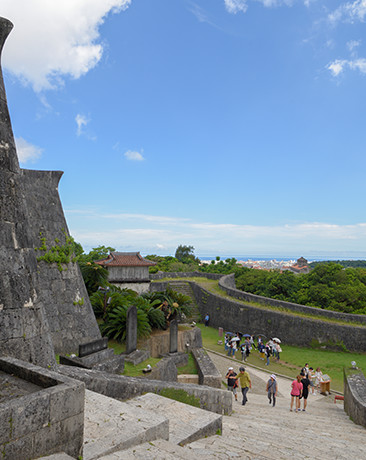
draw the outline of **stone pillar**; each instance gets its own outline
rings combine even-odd
[[[136,306],[130,306],[127,312],[126,331],[126,354],[130,354],[137,349],[137,310]]]
[[[172,353],[177,353],[178,351],[178,323],[176,319],[170,322],[170,341],[169,352]]]

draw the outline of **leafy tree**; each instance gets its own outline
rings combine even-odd
[[[84,280],[85,285],[87,289],[89,296],[98,290],[99,287],[103,287],[107,285],[108,275],[108,270],[102,266],[95,263],[92,261],[90,262],[79,262],[80,269]]]
[[[126,333],[127,311],[129,307],[126,305],[120,305],[111,312],[108,317],[108,321],[101,325],[101,332],[108,337],[115,340],[122,341],[126,339]],[[148,337],[151,332],[151,326],[150,326],[147,314],[141,309],[137,309],[137,335],[141,338]]]
[[[188,263],[195,262],[199,263],[199,259],[195,257],[194,252],[194,248],[193,246],[179,245],[176,250],[175,254],[175,258],[180,262],[184,263]]]

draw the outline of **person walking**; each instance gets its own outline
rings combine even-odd
[[[292,382],[291,387],[292,387],[291,394],[291,399],[290,412],[291,410],[292,412],[293,408],[294,401],[296,401],[295,406],[295,412],[301,411],[300,410],[300,397],[302,394],[303,386],[301,382],[301,376],[297,375],[296,379]]]
[[[208,313],[207,313],[204,319],[205,327],[208,327],[209,323],[209,321],[210,317]]]
[[[233,392],[235,399],[235,401],[238,401],[237,396],[237,394],[238,382],[236,378],[237,374],[234,371],[233,367],[229,367],[228,371],[226,375],[228,387],[228,390]]]
[[[304,373],[300,373],[301,378],[301,382],[303,386],[302,394],[300,398],[301,399],[303,399],[303,407],[302,411],[306,411],[307,403],[307,399],[309,394],[310,380],[306,374]]]
[[[243,397],[242,405],[246,404],[248,400],[247,397],[247,393],[249,389],[250,387],[251,389],[251,380],[249,374],[245,369],[244,367],[240,367],[239,370],[240,372],[236,379],[239,380],[242,393]]]
[[[278,389],[278,385],[276,379],[276,375],[274,374],[272,374],[269,379],[266,386],[266,389],[269,401],[269,404],[271,404],[273,400],[273,407],[275,407],[276,402],[276,398]]]

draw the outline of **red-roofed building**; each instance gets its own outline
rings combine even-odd
[[[156,263],[142,257],[139,252],[111,252],[107,258],[94,262],[105,267],[108,271],[108,282],[121,288],[128,288],[133,290],[140,294],[149,291],[150,286],[149,271],[149,267],[156,265]]]
[[[311,269],[310,268],[306,259],[302,257],[300,257],[295,265],[288,267],[288,269],[295,273],[302,273],[306,274],[310,272]]]

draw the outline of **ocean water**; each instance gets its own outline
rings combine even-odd
[[[309,263],[315,261],[348,260],[366,260],[366,252],[363,251],[359,253],[351,252],[341,252],[333,253],[335,252],[328,253],[296,254],[291,255],[271,254],[235,255],[220,255],[220,260],[224,261],[228,258],[234,258],[239,261],[246,261],[250,260],[259,261],[257,260],[266,261],[276,260],[279,261],[285,261],[296,260],[303,256]],[[207,261],[215,260],[216,256],[199,255],[197,253],[196,255],[200,260]]]

